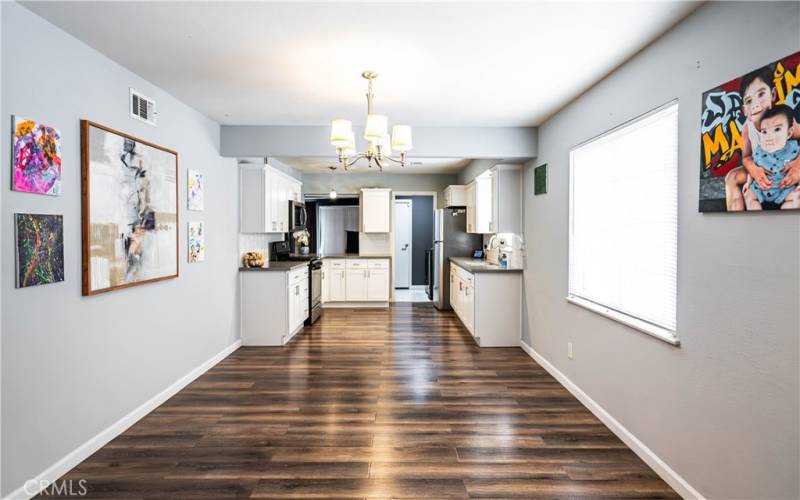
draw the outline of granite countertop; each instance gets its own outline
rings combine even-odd
[[[309,264],[308,261],[270,261],[263,267],[256,267],[252,268],[240,267],[239,272],[267,271],[273,271],[284,272],[306,267],[307,268]]]
[[[466,257],[451,257],[450,261],[469,272],[473,273],[478,272],[518,273],[524,271],[524,268],[520,267],[514,267],[502,268],[498,265],[492,264],[485,261]]]
[[[362,255],[350,253],[351,254],[337,254],[325,255],[321,257],[322,259],[331,258],[341,258],[362,259],[391,258],[391,255],[387,254],[371,255]]]

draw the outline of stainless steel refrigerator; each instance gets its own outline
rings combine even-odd
[[[434,246],[431,255],[433,261],[431,266],[432,274],[431,298],[435,307],[441,310],[451,309],[449,283],[450,285],[450,257],[472,257],[474,250],[482,249],[482,235],[466,233],[466,209],[439,209],[435,212],[434,229]]]

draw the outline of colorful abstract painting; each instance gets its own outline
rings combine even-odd
[[[57,129],[32,121],[14,115],[13,122],[13,132],[12,189],[16,191],[56,196],[61,195],[61,171],[62,165],[60,143],[61,137]]]
[[[189,169],[187,178],[188,184],[188,190],[187,197],[189,210],[202,211],[204,208],[204,177],[202,173]]]
[[[88,121],[82,121],[83,215],[83,294],[88,295],[178,276],[178,224],[177,153],[128,135]]]
[[[21,288],[64,281],[63,228],[63,219],[62,215],[15,214],[16,264],[16,287]]]
[[[705,92],[702,97],[700,137],[700,179],[699,212],[729,212],[800,209],[800,52],[796,52],[731,80]]]
[[[188,242],[189,246],[188,251],[188,260],[190,263],[201,262],[205,260],[204,233],[204,226],[203,222],[189,222],[188,227]]]

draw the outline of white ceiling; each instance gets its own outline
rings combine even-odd
[[[381,73],[375,84],[375,110],[389,116],[390,122],[429,126],[514,126],[537,125],[700,5],[693,2],[554,2],[500,3],[448,2],[443,3],[169,2],[41,2],[26,2],[25,6],[222,124],[325,125],[333,117],[345,117],[363,125],[366,83],[359,75],[364,68]]]
[[[390,164],[384,167],[384,172],[394,174],[456,174],[472,160],[459,158],[421,158],[413,157],[408,159],[405,168],[395,164]],[[330,173],[329,167],[334,165],[338,167],[333,173],[337,174],[346,173],[335,158],[328,159],[320,158],[277,157],[276,160],[284,164],[292,167],[304,173]],[[370,169],[362,158],[354,166],[349,168],[347,172],[360,173],[380,172],[378,168],[374,166]]]

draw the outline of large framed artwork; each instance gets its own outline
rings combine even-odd
[[[81,120],[83,261],[83,295],[92,295],[117,289],[178,277],[178,153],[87,120]]]
[[[704,93],[702,97],[700,177],[699,212],[732,212],[800,209],[800,90],[800,51],[727,82]]]
[[[15,219],[16,288],[22,288],[65,281],[64,280],[63,216],[59,215],[16,213]]]

